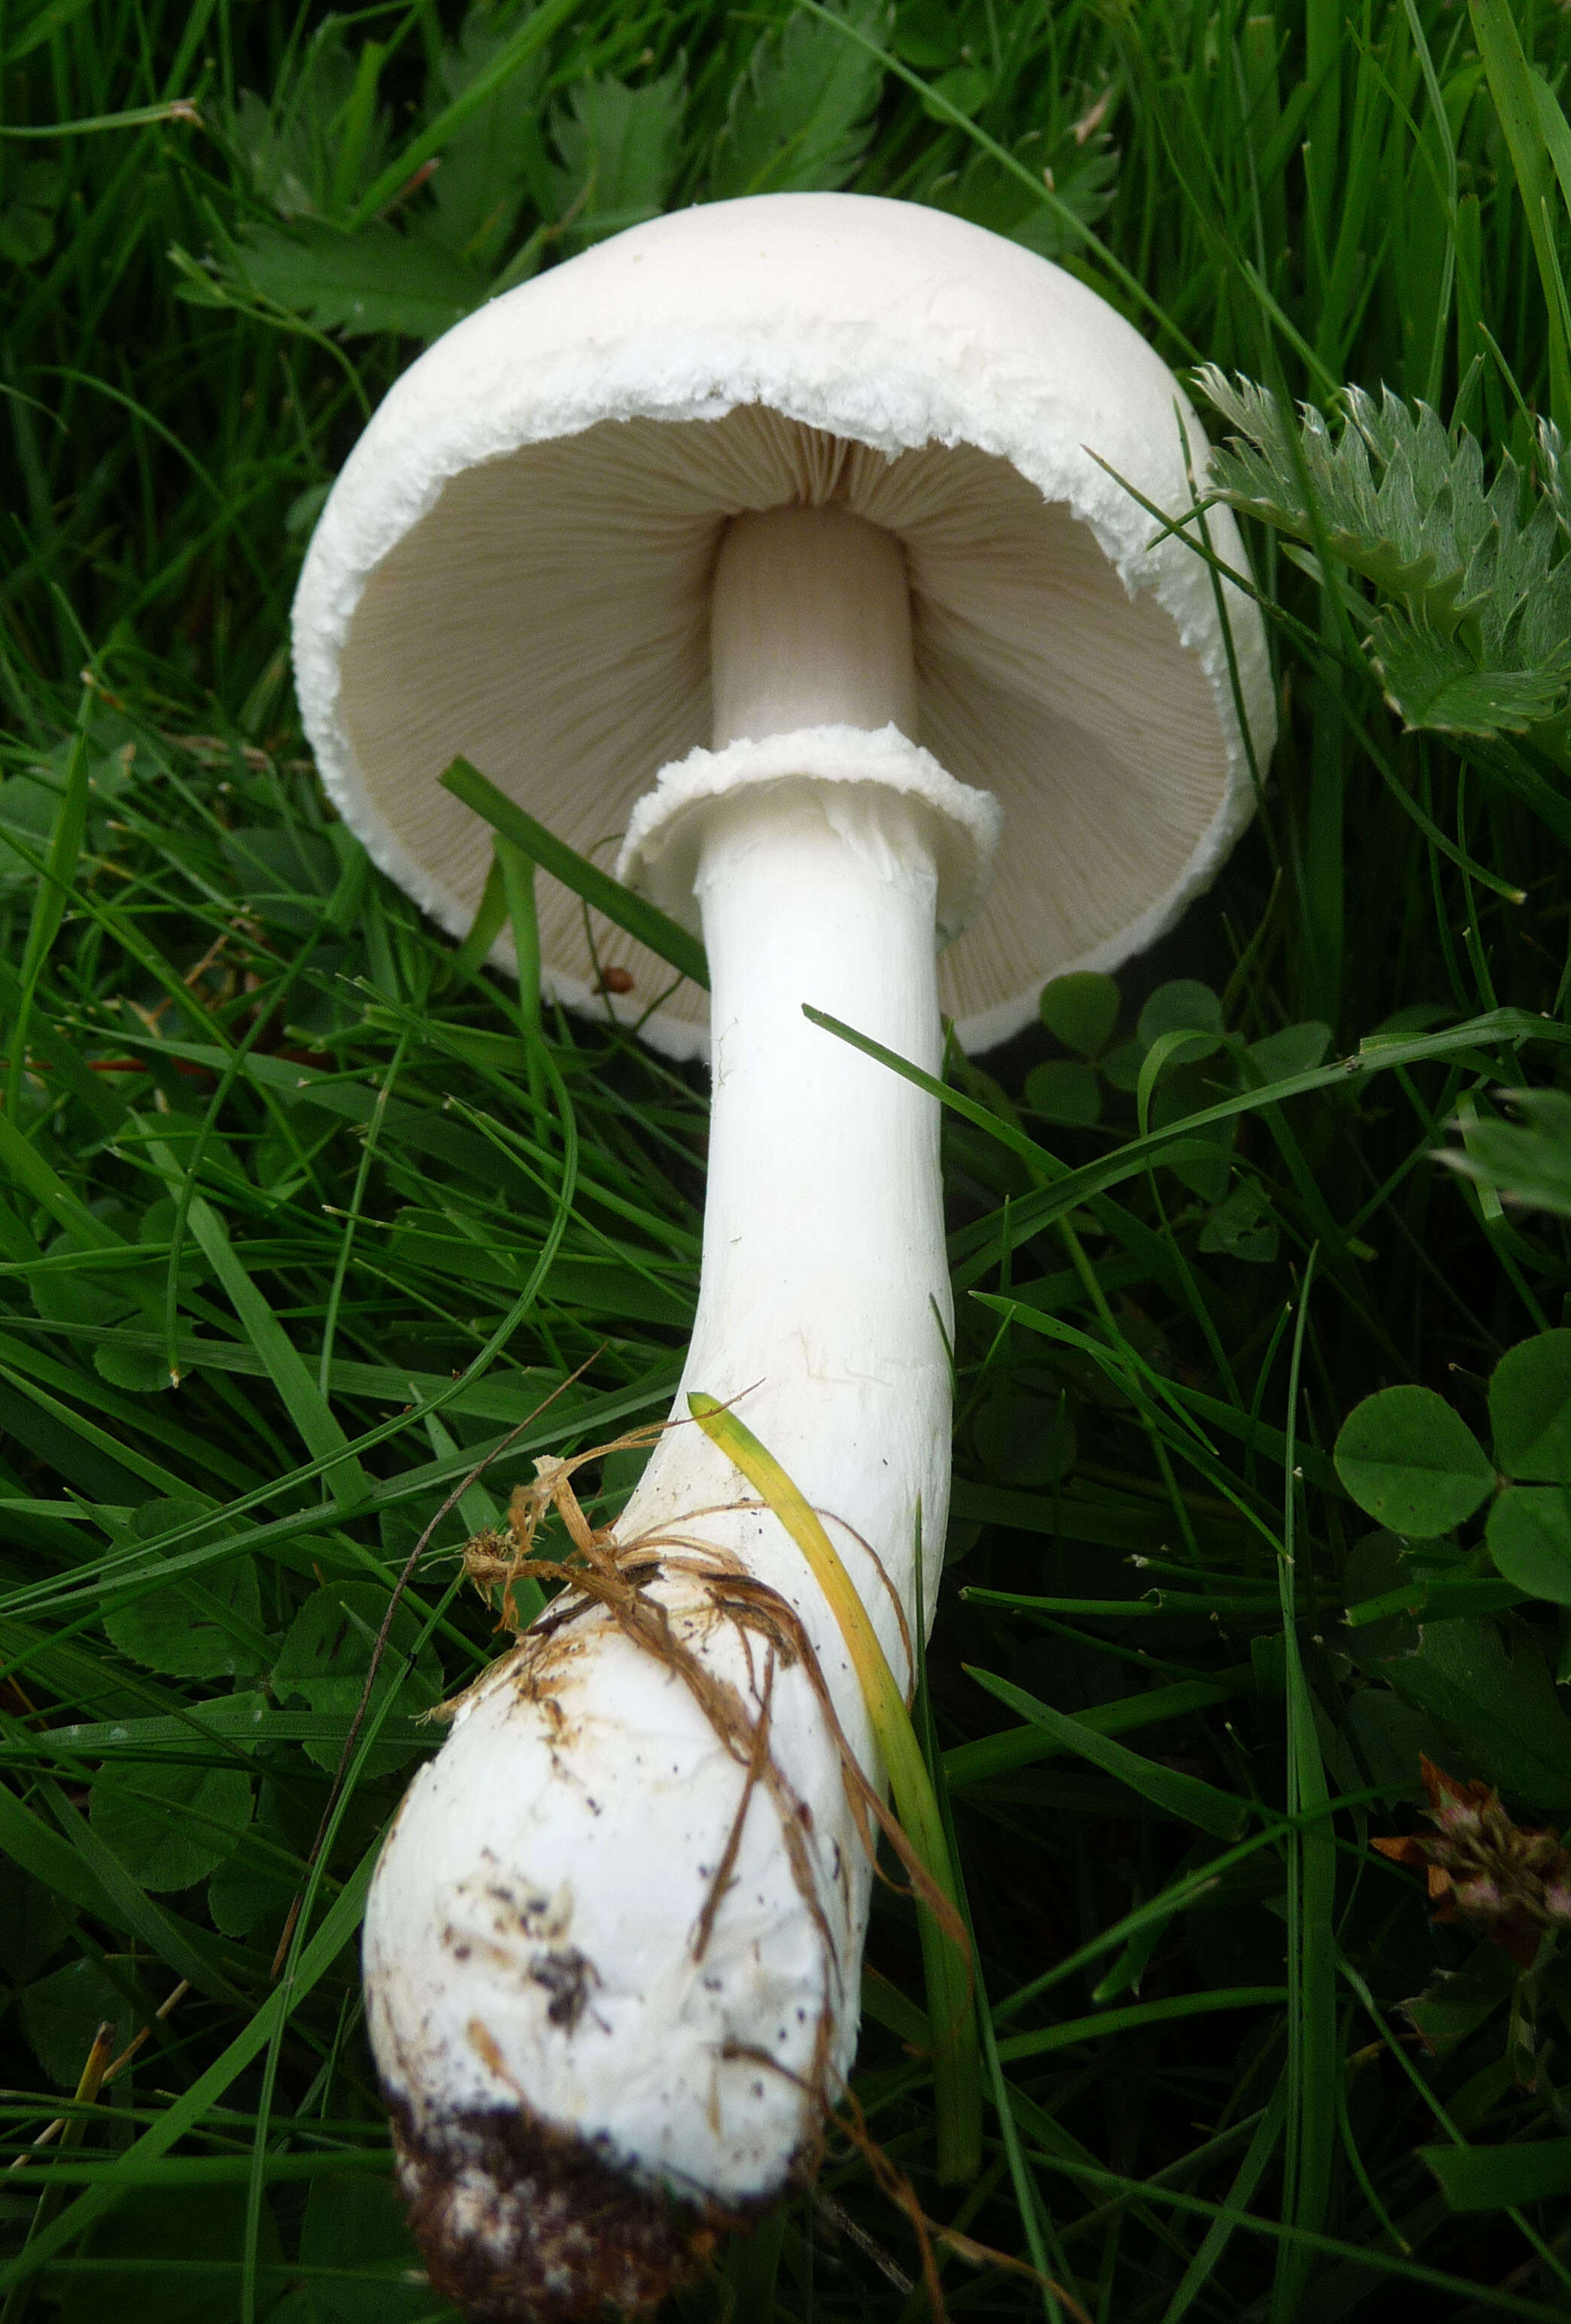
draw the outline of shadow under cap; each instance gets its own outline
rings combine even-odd
[[[302,708],[330,791],[373,854],[456,935],[468,928],[489,862],[492,835],[435,779],[460,751],[579,850],[604,862],[661,768],[709,744],[708,590],[725,525],[734,515],[783,505],[839,505],[899,538],[910,576],[919,741],[956,781],[996,794],[1004,832],[987,907],[939,961],[939,1002],[974,1048],[1004,1038],[1030,1018],[1044,979],[1077,966],[1110,967],[1161,932],[1215,869],[1252,808],[1252,790],[1209,572],[1173,539],[1148,552],[1153,522],[1082,448],[1088,440],[1159,506],[1187,506],[1186,455],[1204,460],[1204,441],[1167,371],[1128,324],[1049,263],[944,214],[852,196],[762,197],[652,221],[494,303],[428,353],[386,400],[329,503],[301,580],[296,632]],[[650,348],[631,335],[660,277],[686,279],[700,244],[715,271],[729,251],[745,323],[721,346],[713,313],[726,287],[705,284],[706,312]],[[539,898],[547,983],[563,1000],[601,1007],[577,898],[544,881]],[[1273,724],[1263,634],[1253,605],[1227,591],[1234,650],[1258,760],[1269,751]],[[637,1019],[670,983],[669,968],[607,929],[598,956],[634,978],[618,1012]],[[703,1053],[707,996],[681,986],[644,1028],[670,1054]],[[921,272],[931,330],[918,332],[887,278],[899,251]],[[833,272],[809,300],[801,252],[832,223]],[[1241,567],[1243,555],[1227,512],[1210,513],[1215,552]],[[469,421],[453,401],[484,389],[504,403]],[[422,431],[430,376],[439,371],[443,409]],[[858,316],[859,362],[846,364],[845,324]],[[595,316],[566,346],[578,293]],[[622,306],[604,304],[618,268],[633,287]],[[765,325],[759,270],[775,302]]]

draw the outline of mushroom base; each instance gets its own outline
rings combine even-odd
[[[852,2060],[871,1876],[865,1794],[884,1779],[870,1716],[839,1617],[791,1536],[706,1434],[685,1421],[665,1431],[616,1526],[580,1544],[587,1589],[554,1603],[459,1702],[446,1746],[411,1784],[370,1887],[364,1940],[368,2032],[400,2119],[403,2182],[437,2281],[480,2317],[546,2324],[653,2301],[707,2253],[721,2226],[771,2202],[809,2160]],[[818,1004],[932,1073],[942,1054],[933,974],[936,873],[929,806],[873,784],[816,784],[798,779],[716,799],[703,822],[698,877],[715,999],[715,1084],[700,1300],[682,1388],[732,1401],[822,1517],[897,1679],[910,1676],[914,1634],[931,1618],[947,1498],[950,1328],[934,1099],[804,1016]]]
[[[521,2107],[462,2112],[422,2129],[399,2094],[387,2089],[400,2187],[434,2288],[483,2324],[568,2324],[601,2318],[609,2308],[636,2318],[704,2270],[725,2230],[744,2224],[742,2215],[684,2203],[664,2190],[640,2183],[591,2143]]]

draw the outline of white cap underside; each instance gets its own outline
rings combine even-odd
[[[1027,1022],[1044,979],[1077,966],[1110,966],[1156,936],[1209,879],[1252,808],[1252,789],[1209,571],[1174,539],[1148,549],[1154,523],[1086,447],[1160,508],[1182,510],[1206,444],[1165,367],[1114,311],[1048,263],[947,215],[858,197],[781,195],[684,212],[634,229],[483,309],[428,353],[392,392],[346,468],[314,539],[295,608],[300,702],[328,790],[378,862],[456,935],[471,922],[490,856],[490,831],[437,787],[439,770],[461,752],[577,848],[605,862],[659,768],[708,743],[707,588],[723,523],[746,510],[834,501],[901,537],[910,572],[921,742],[956,780],[998,797],[1004,831],[988,907],[942,957],[939,998],[969,1047],[984,1047]],[[547,982],[559,997],[642,1019],[670,972],[602,921],[591,958],[577,898],[540,882]],[[1273,722],[1263,632],[1252,604],[1225,591],[1239,686],[1258,761],[1269,752]],[[643,1029],[671,1055],[699,1054],[707,1044],[705,995],[680,986]],[[1237,531],[1224,511],[1209,519],[1216,554],[1241,567]],[[597,965],[633,973],[625,1000],[594,999]]]

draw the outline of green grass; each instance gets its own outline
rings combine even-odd
[[[847,5],[380,5],[344,17],[218,0],[21,0],[0,18],[0,2083],[7,2155],[59,2129],[0,2189],[3,2318],[407,2322],[440,2314],[399,2223],[360,2015],[354,1933],[379,1832],[430,1733],[415,1718],[494,1651],[455,1555],[543,1448],[585,1448],[663,1411],[691,1317],[702,1199],[704,1089],[607,1026],[531,1010],[420,920],[324,809],[295,721],[284,639],[292,579],[326,488],[388,381],[468,305],[651,209],[762,186],[842,184],[955,208],[1074,267],[1180,367],[1210,362],[1257,441],[1230,464],[1280,667],[1284,729],[1255,825],[1212,895],[1117,988],[1049,994],[1042,1031],[948,1076],[946,1158],[959,1319],[956,1513],[922,1712],[976,1941],[985,2101],[982,2178],[940,2188],[917,1926],[899,1896],[876,1903],[857,2100],[929,2213],[986,2250],[938,2257],[952,2314],[1139,2320],[1564,2316],[1571,2305],[1571,1974],[1549,1944],[1526,1971],[1465,1920],[1432,1926],[1419,1878],[1366,1847],[1419,1823],[1419,1754],[1500,1786],[1520,1823],[1571,1819],[1571,1508],[1510,1383],[1563,1380],[1571,973],[1568,478],[1540,419],[1571,425],[1571,15],[1542,0]],[[675,2311],[693,2322],[923,2318],[915,2239],[846,2136],[818,2182]],[[1378,1496],[1415,1487],[1383,1403],[1333,1460],[1352,1408],[1391,1387],[1444,1397],[1462,1433],[1428,1516]],[[452,1491],[492,1452],[419,1563],[346,1784],[332,1786],[393,1578]],[[622,1453],[587,1475],[609,1516],[634,1473]],[[1498,1510],[1539,1491],[1529,1555]],[[132,2061],[98,2088],[100,2024]],[[1542,1093],[1516,1128],[1501,1087]]]

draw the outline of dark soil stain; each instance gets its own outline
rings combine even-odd
[[[481,2324],[597,2324],[608,2315],[645,2316],[669,2293],[703,2271],[723,2230],[740,2223],[717,2210],[703,2210],[635,2182],[595,2145],[522,2109],[472,2110],[455,2115],[432,2132],[417,2133],[408,2106],[388,2094],[400,2180],[411,2226],[436,2288]]]

